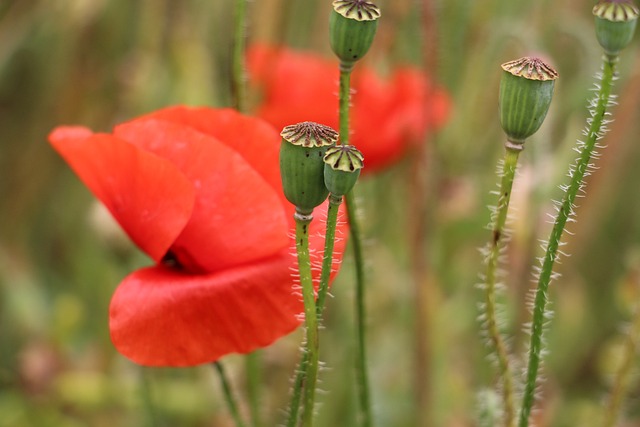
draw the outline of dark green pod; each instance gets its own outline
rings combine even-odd
[[[508,62],[502,65],[503,72],[500,84],[499,107],[501,125],[509,141],[514,144],[523,144],[526,139],[532,135],[539,129],[547,114],[552,98],[555,80],[559,75],[554,69],[539,58],[525,57],[517,60]]]
[[[595,26],[597,39],[607,55],[615,56],[629,44],[633,37],[638,17],[640,13],[637,7],[629,0],[602,0],[595,5],[592,12],[595,17]]]
[[[364,0],[335,0],[333,3],[333,10],[330,16],[330,44],[333,51],[343,63],[351,64],[362,58],[368,51],[373,41],[377,28],[380,11],[378,7],[372,2]]]
[[[338,134],[335,130],[327,126],[312,122],[304,122],[288,126],[281,131],[282,140],[280,152],[280,167],[284,193],[286,198],[296,206],[298,212],[305,214],[311,214],[314,208],[321,204],[328,197],[328,191],[324,183],[324,165],[323,158],[327,149],[337,142]]]
[[[324,157],[324,181],[327,188],[333,195],[340,197],[348,193],[354,186],[360,174],[361,169],[364,167],[364,157],[360,151],[354,146],[350,145],[339,145],[328,149]]]

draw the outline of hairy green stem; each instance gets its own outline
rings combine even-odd
[[[612,388],[606,404],[605,417],[603,427],[615,427],[620,413],[621,406],[629,387],[635,362],[638,352],[640,332],[640,304],[636,304],[633,321],[629,329],[624,343],[623,356],[622,362],[616,374]]]
[[[323,261],[317,299],[317,313],[320,323],[329,285],[329,280],[332,269],[337,219],[339,208],[343,198],[330,194],[327,213],[325,239],[325,244],[323,256]]]
[[[560,240],[568,220],[574,213],[574,202],[578,192],[582,190],[584,176],[587,172],[596,143],[600,136],[606,110],[609,104],[617,57],[604,56],[603,73],[599,89],[597,93],[596,107],[592,114],[586,140],[581,148],[580,154],[575,164],[570,171],[571,180],[565,194],[554,223],[547,246],[539,276],[534,301],[526,380],[519,420],[519,427],[528,427],[530,414],[534,403],[538,372],[540,364],[544,324],[547,317],[546,306],[548,299],[548,290],[552,275],[553,267],[559,253]]]
[[[515,405],[514,400],[513,377],[509,360],[509,353],[498,324],[496,312],[496,277],[503,240],[509,205],[519,154],[523,146],[507,143],[503,164],[499,198],[496,209],[492,216],[492,238],[489,244],[486,262],[485,293],[485,317],[487,332],[496,355],[498,364],[499,372],[502,383],[502,394],[504,414],[504,426],[511,427],[515,425]]]
[[[239,413],[238,407],[236,403],[235,398],[231,389],[231,386],[225,371],[223,364],[219,361],[213,363],[213,365],[217,371],[223,390],[224,397],[231,415],[234,420],[236,427],[245,427],[245,424],[242,420]]]
[[[337,217],[342,198],[331,194],[329,197],[329,203],[326,223],[325,244],[321,276],[316,303],[316,313],[319,325],[321,323],[321,319],[328,290],[329,279],[332,267],[333,253],[335,241],[335,234],[337,221]],[[308,352],[304,352],[296,370],[296,373],[293,385],[293,391],[286,427],[295,427],[298,419],[298,414],[303,387],[305,379],[305,375],[309,359]]]
[[[315,296],[313,285],[309,252],[309,226],[313,217],[309,215],[303,215],[297,212],[294,216],[296,224],[296,247],[298,259],[299,276],[301,283],[304,305],[306,338],[305,349],[308,360],[305,371],[304,388],[304,403],[303,426],[309,427],[313,425],[315,395],[319,361],[319,346],[318,327]]]
[[[365,293],[364,262],[362,251],[361,238],[356,213],[357,209],[353,189],[345,197],[356,271],[356,293],[355,297],[356,305],[355,309],[357,342],[356,351],[356,382],[358,393],[360,423],[364,427],[370,427],[372,423],[366,356]],[[339,97],[340,139],[342,144],[347,145],[349,140],[349,112],[350,90],[350,77],[353,64],[340,63],[340,76]]]

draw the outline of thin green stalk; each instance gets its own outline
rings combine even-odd
[[[515,425],[515,405],[514,400],[513,377],[510,365],[508,350],[499,328],[496,312],[496,278],[503,238],[505,234],[505,227],[509,205],[519,154],[523,146],[507,143],[504,160],[498,204],[492,218],[492,236],[488,250],[485,283],[485,317],[487,332],[497,357],[498,366],[503,389],[502,394],[505,426],[511,427]]]
[[[251,417],[251,427],[259,427],[262,425],[260,412],[260,394],[262,363],[262,359],[260,351],[256,350],[248,354],[244,357],[245,365],[245,370],[247,378],[247,389],[250,413]]]
[[[354,191],[350,190],[345,197],[356,271],[356,289],[355,302],[357,343],[356,350],[356,382],[358,391],[359,409],[359,418],[363,427],[370,427],[372,424],[366,356],[365,294],[364,262],[359,227],[356,215],[357,210],[355,201]],[[339,98],[340,138],[342,144],[347,145],[349,140],[349,111],[350,89],[350,79],[352,64],[340,63],[340,79]]]
[[[245,63],[245,36],[247,0],[235,0],[234,23],[233,62],[232,84],[233,92],[233,105],[236,110],[240,112],[245,112],[246,88]],[[251,423],[252,427],[261,427],[260,405],[261,395],[260,391],[261,369],[262,366],[260,352],[255,351],[245,356],[245,370],[247,377],[247,390],[249,405],[251,416]]]
[[[586,140],[582,146],[579,157],[570,171],[571,180],[557,215],[552,229],[538,280],[533,309],[533,313],[526,380],[519,420],[519,427],[528,427],[530,414],[534,403],[538,372],[540,364],[544,323],[547,316],[546,307],[553,266],[558,256],[561,237],[567,221],[574,213],[574,201],[583,184],[583,180],[589,168],[590,161],[597,141],[600,137],[606,111],[609,104],[617,57],[605,55],[604,60],[602,77],[596,100],[596,106],[589,121],[589,126]]]
[[[157,414],[157,412],[155,409],[152,394],[152,390],[149,377],[149,370],[143,367],[141,369],[142,384],[141,391],[143,402],[144,407],[148,417],[148,425],[151,427],[155,427],[160,425]]]
[[[330,274],[332,270],[333,257],[337,219],[339,208],[343,198],[330,194],[329,199],[329,203],[327,213],[325,239],[325,244],[323,256],[323,261],[317,299],[317,314],[320,323],[321,319],[327,293],[328,293]]]
[[[622,404],[629,387],[633,369],[638,352],[640,332],[640,304],[636,304],[633,322],[629,329],[624,345],[623,356],[623,360],[616,374],[613,386],[606,405],[605,420],[602,427],[614,427],[617,422]]]
[[[233,104],[235,109],[241,112],[245,111],[246,88],[245,67],[244,59],[245,57],[245,37],[246,15],[246,6],[247,0],[235,0],[234,28],[234,34],[232,74]]]
[[[235,423],[236,427],[245,427],[246,425],[242,420],[239,413],[238,407],[236,403],[235,398],[231,389],[231,386],[225,371],[223,364],[219,361],[213,363],[213,365],[216,369],[222,386],[224,395],[228,408]]]
[[[289,411],[286,426],[289,427],[295,427],[298,422],[298,416],[300,405],[300,401],[302,397],[302,392],[304,388],[304,384],[309,358],[308,352],[303,351],[301,359],[296,369],[296,373],[293,385],[292,396],[289,407]]]
[[[315,296],[312,279],[308,237],[309,231],[309,226],[313,217],[306,215],[302,215],[296,211],[295,217],[296,227],[296,247],[298,259],[299,274],[301,283],[304,305],[306,338],[305,349],[308,359],[305,372],[304,389],[304,403],[303,426],[310,427],[313,425],[315,395],[319,360],[319,346],[318,327]]]
[[[320,324],[327,293],[330,274],[331,273],[338,211],[342,199],[330,194],[326,225],[325,244],[321,276],[316,303],[316,312],[318,320],[318,324]],[[304,352],[296,370],[296,374],[293,385],[293,392],[286,427],[295,427],[298,419],[298,414],[308,361],[309,361],[308,352]]]

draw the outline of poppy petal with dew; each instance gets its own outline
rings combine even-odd
[[[49,136],[50,142],[97,198],[101,200],[132,240],[155,261],[159,262],[176,239],[182,232],[192,214],[195,198],[193,186],[181,172],[170,162],[151,153],[142,150],[109,134],[93,134],[89,129],[81,127],[58,127]]]
[[[171,161],[192,183],[196,191],[196,200],[191,218],[171,249],[181,265],[192,271],[212,272],[254,261],[272,255],[290,244],[287,234],[288,224],[286,213],[278,195],[242,156],[217,139],[188,127],[161,120],[148,119],[134,121],[115,127],[115,135],[145,150]]]

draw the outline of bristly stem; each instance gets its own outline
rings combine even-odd
[[[329,204],[327,213],[325,243],[322,268],[316,303],[316,311],[318,322],[320,325],[327,293],[330,275],[332,268],[333,254],[338,213],[342,198],[331,194],[329,197]],[[303,352],[302,357],[297,367],[293,384],[292,397],[290,405],[286,427],[295,427],[297,423],[301,397],[305,378],[305,374],[309,359],[308,352]]]
[[[332,269],[337,219],[339,208],[343,198],[330,194],[327,213],[325,239],[325,244],[323,256],[323,261],[317,299],[317,315],[320,323],[329,286],[329,280]]]
[[[296,212],[294,216],[296,224],[296,247],[298,259],[298,265],[303,297],[304,306],[306,339],[305,348],[307,360],[304,379],[304,399],[303,426],[309,427],[313,425],[315,395],[319,360],[319,346],[318,327],[315,296],[312,279],[308,237],[309,237],[309,226],[313,217],[305,215]]]
[[[498,266],[504,239],[506,232],[505,228],[511,195],[519,154],[523,146],[507,143],[503,163],[499,197],[497,206],[492,215],[492,236],[488,248],[486,263],[485,292],[485,319],[487,332],[496,355],[503,390],[502,394],[505,426],[510,427],[515,426],[515,411],[513,379],[509,358],[509,353],[498,324],[496,310],[496,283]]]
[[[365,294],[364,262],[360,232],[356,213],[357,209],[353,189],[344,196],[347,210],[356,271],[356,293],[355,297],[356,305],[355,309],[357,338],[356,355],[356,382],[358,391],[359,411],[360,422],[363,427],[370,427],[372,424],[366,356]],[[350,77],[353,64],[340,63],[340,79],[339,96],[340,140],[343,145],[348,145],[349,137],[349,113],[350,91]]]
[[[236,427],[246,427],[245,423],[241,419],[236,401],[232,391],[231,386],[222,363],[219,361],[213,363],[213,365],[217,371],[223,389],[223,393],[229,410],[234,420]]]
[[[559,253],[560,240],[567,222],[574,214],[574,202],[577,195],[583,188],[583,180],[590,167],[590,162],[597,142],[602,135],[602,127],[605,122],[606,109],[609,105],[617,60],[617,56],[605,55],[604,59],[602,79],[596,97],[594,101],[596,105],[589,122],[586,141],[580,145],[581,151],[576,163],[571,167],[569,174],[571,180],[558,211],[550,236],[542,264],[535,293],[528,362],[525,386],[519,420],[519,427],[528,427],[530,414],[534,403],[538,372],[540,364],[544,324],[547,317],[546,305],[548,300],[548,290],[552,275],[553,267]]]

